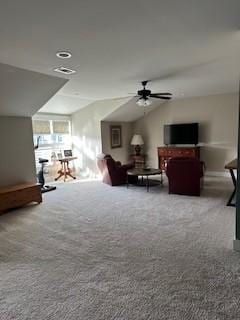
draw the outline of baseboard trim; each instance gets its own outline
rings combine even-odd
[[[240,240],[236,239],[234,240],[233,241],[233,250],[240,252]]]
[[[219,177],[230,177],[229,173],[228,172],[220,171],[221,172],[215,171],[206,171],[205,174],[206,176]]]

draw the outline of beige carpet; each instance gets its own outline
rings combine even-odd
[[[0,320],[30,319],[39,320],[71,320],[75,319],[88,320],[187,320],[210,319],[232,320],[240,318],[240,254],[232,251],[232,242],[234,235],[234,208],[226,207],[225,204],[231,190],[231,180],[206,180],[204,192],[200,198],[171,195],[167,195],[167,187],[152,187],[149,193],[142,187],[110,187],[99,182],[92,182],[59,184],[57,190],[44,195],[44,204],[32,206],[0,216]]]

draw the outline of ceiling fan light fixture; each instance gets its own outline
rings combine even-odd
[[[139,106],[143,106],[144,107],[152,105],[152,101],[148,98],[140,98],[140,100],[139,98],[137,102],[136,102]]]

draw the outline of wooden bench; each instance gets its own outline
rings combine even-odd
[[[32,202],[42,203],[41,185],[34,183],[24,183],[22,184],[5,187],[1,187],[0,190],[0,213],[7,211],[7,210],[16,208],[21,207]]]

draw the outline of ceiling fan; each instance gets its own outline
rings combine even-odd
[[[172,95],[171,93],[151,93],[151,90],[146,89],[146,86],[149,81],[142,81],[142,83],[143,89],[138,91],[136,97],[139,97],[138,101],[137,99],[137,104],[141,106],[148,106],[152,104],[152,100],[148,98],[154,98],[166,100],[170,100]]]

